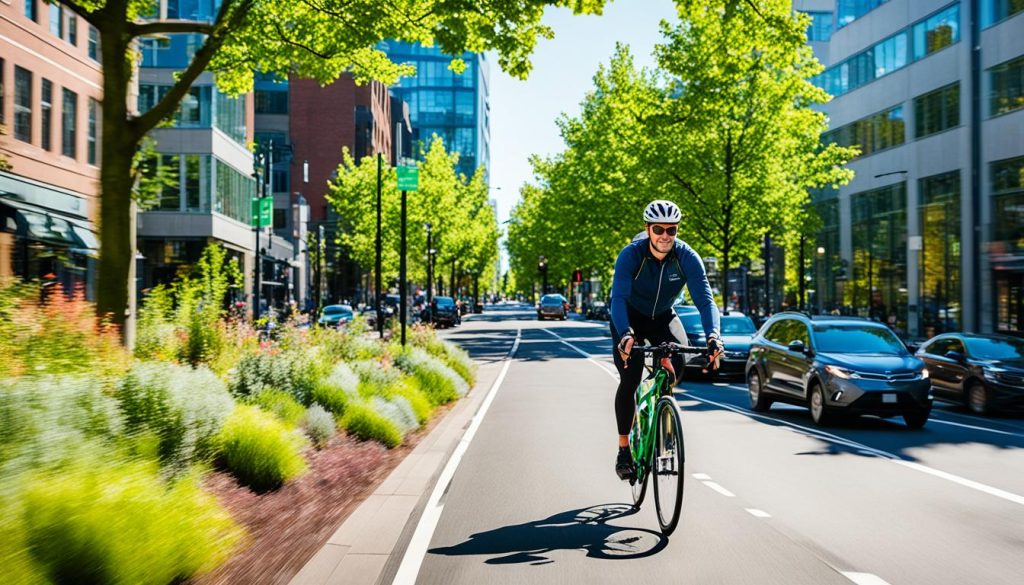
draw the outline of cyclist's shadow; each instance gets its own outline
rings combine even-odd
[[[528,563],[536,565],[552,563],[555,561],[543,555],[558,550],[581,550],[586,552],[588,557],[606,559],[638,559],[656,554],[667,546],[667,538],[652,530],[608,525],[608,521],[631,515],[637,511],[629,504],[606,504],[556,514],[547,518],[527,523],[507,526],[471,535],[469,539],[457,545],[430,549],[430,553],[455,556],[468,555],[504,555],[486,560],[486,564],[507,564]]]

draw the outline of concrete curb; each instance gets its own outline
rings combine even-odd
[[[303,567],[288,584],[293,585],[367,585],[391,583],[424,508],[441,472],[487,395],[487,391],[499,375],[504,359],[484,365],[478,365],[477,382],[472,391],[455,405],[442,420],[355,511],[341,524],[328,541]]]

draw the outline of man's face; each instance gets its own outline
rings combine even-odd
[[[675,224],[649,224],[647,227],[647,233],[655,250],[660,253],[668,253],[674,245],[676,231],[678,226]],[[660,230],[661,234],[657,234]]]

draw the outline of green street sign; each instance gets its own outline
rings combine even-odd
[[[254,228],[265,228],[272,226],[273,210],[273,198],[271,197],[252,199],[252,223]]]
[[[418,167],[412,166],[399,166],[397,169],[397,175],[398,191],[417,191],[418,187]]]

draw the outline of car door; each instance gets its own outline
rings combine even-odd
[[[961,399],[966,399],[966,388],[964,388],[964,382],[969,372],[969,367],[967,363],[967,353],[964,342],[958,335],[950,338],[948,351],[958,352],[961,356],[961,360],[954,360],[946,357],[946,362],[943,367],[944,373],[944,377],[954,395]]]
[[[949,351],[950,343],[950,338],[945,337],[935,339],[924,347],[920,356],[928,369],[933,391],[937,395],[949,397],[955,396],[956,392],[952,387],[950,379],[950,373],[946,366],[952,366],[952,360],[945,357],[945,353]]]
[[[765,374],[765,385],[771,389],[781,392],[786,392],[783,374],[785,363],[786,348],[781,340],[786,337],[793,321],[789,319],[780,319],[769,326],[764,335],[765,339],[763,350],[763,363]]]
[[[789,344],[794,341],[802,341],[805,348],[810,348],[810,336],[806,325],[799,320],[791,319],[785,331],[785,341],[783,342],[778,375],[781,387],[788,393],[796,397],[802,397],[804,393],[803,377],[808,367],[807,362],[808,358],[805,352],[797,352],[789,350]]]

